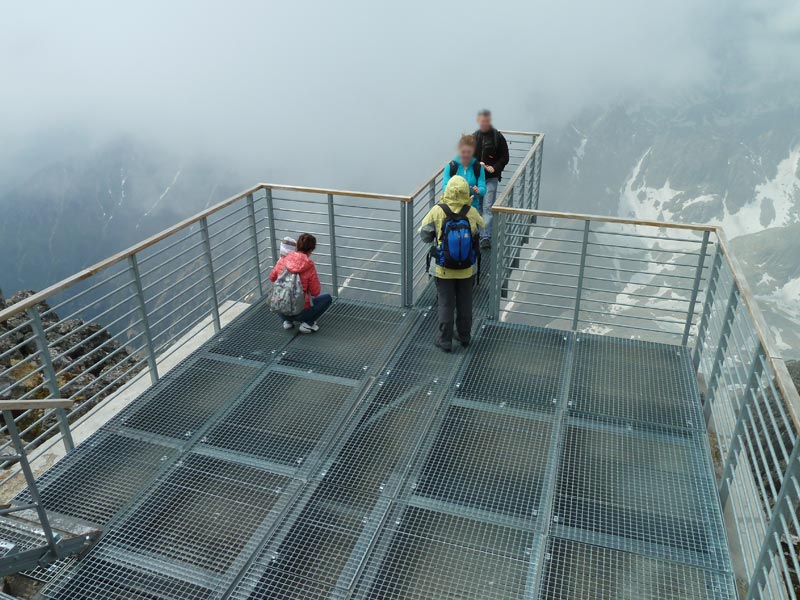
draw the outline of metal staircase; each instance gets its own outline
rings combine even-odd
[[[61,559],[86,552],[99,537],[100,532],[93,527],[60,517],[52,520],[40,496],[37,482],[28,460],[26,449],[15,423],[13,411],[38,410],[62,410],[73,405],[71,400],[47,399],[38,401],[32,400],[20,401],[0,400],[0,407],[6,427],[16,454],[3,456],[5,460],[18,461],[22,473],[26,481],[28,501],[0,507],[0,577],[37,568],[44,568]]]

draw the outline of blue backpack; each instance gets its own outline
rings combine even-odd
[[[476,262],[478,253],[477,248],[477,236],[473,236],[470,222],[467,216],[471,205],[464,205],[458,213],[454,213],[446,203],[437,204],[446,213],[437,250],[436,265],[452,269],[464,269],[472,267]]]

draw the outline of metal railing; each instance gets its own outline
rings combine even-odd
[[[422,217],[441,192],[442,168],[410,196],[261,183],[0,311],[0,361],[0,398],[28,399],[65,398],[76,400],[73,411],[31,409],[14,412],[14,419],[32,460],[61,439],[67,451],[73,449],[68,425],[84,417],[102,401],[137,375],[146,372],[152,384],[162,375],[159,362],[200,333],[207,322],[218,332],[227,314],[236,314],[238,303],[253,303],[266,292],[268,273],[277,260],[281,238],[305,232],[315,234],[318,244],[313,256],[323,286],[336,296],[389,304],[412,305],[428,281],[421,266],[424,250],[417,232]],[[532,144],[539,149],[530,177],[540,177],[542,135],[507,131],[511,157],[508,173],[529,158]],[[0,453],[10,448],[10,438],[0,442]]]
[[[701,387],[709,437],[739,590],[745,599],[797,599],[800,595],[800,443],[800,399],[784,362],[773,348],[771,337],[721,229],[702,225],[655,222],[534,210],[522,175],[526,170],[524,162],[494,207],[494,271],[492,308],[497,319],[576,331],[646,339],[690,347]]]

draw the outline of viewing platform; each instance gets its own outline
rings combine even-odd
[[[800,401],[719,228],[558,213],[539,210],[543,135],[507,132],[513,157],[495,211],[493,249],[483,252],[471,346],[446,354],[434,346],[437,296],[423,265],[426,248],[415,231],[441,191],[441,174],[434,175],[409,197],[262,184],[0,312],[0,339],[14,339],[12,350],[0,351],[0,397],[22,402],[49,397],[71,399],[74,409],[14,410],[13,420],[38,481],[18,493],[0,520],[0,567],[43,583],[39,597],[59,600],[370,599],[678,600],[756,598],[797,599]],[[324,288],[336,297],[314,336],[285,330],[263,301],[281,237],[306,231],[318,237],[317,263]],[[101,324],[107,352],[77,353],[68,349],[58,326],[69,319]],[[86,547],[57,553],[31,524],[38,504],[55,528],[80,526]],[[20,486],[16,461],[8,459],[4,487]],[[65,457],[46,460],[63,444]],[[23,359],[12,353],[34,347]]]

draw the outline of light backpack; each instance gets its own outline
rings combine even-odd
[[[304,310],[305,306],[305,295],[299,273],[294,273],[285,268],[271,287],[267,300],[268,308],[273,312],[287,316],[293,316],[298,314]]]

